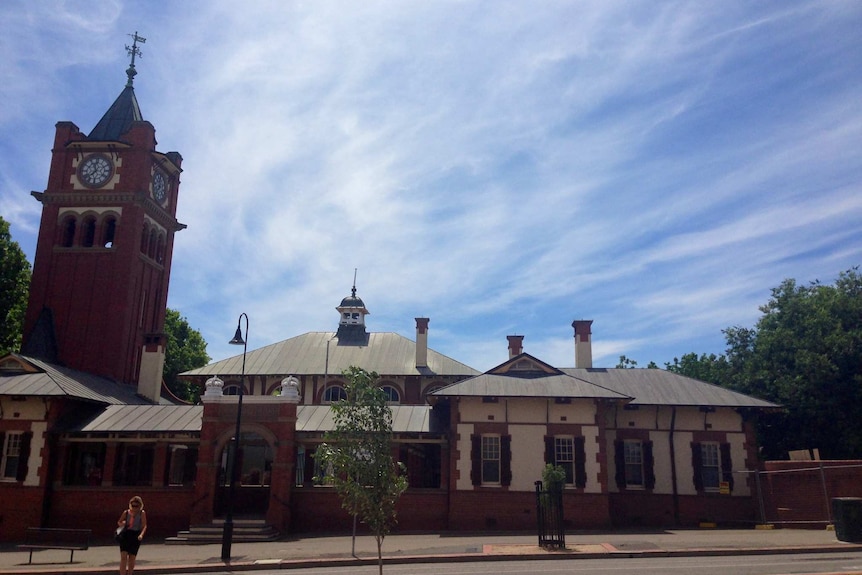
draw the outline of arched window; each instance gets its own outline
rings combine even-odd
[[[62,228],[61,245],[63,247],[73,247],[77,224],[76,216],[70,215],[63,220]]]
[[[339,401],[348,398],[345,389],[341,385],[337,384],[333,384],[326,387],[323,396],[323,403],[331,403]]]
[[[101,246],[107,248],[112,248],[114,242],[116,230],[117,218],[111,215],[106,217],[102,224],[102,235]]]
[[[164,234],[159,234],[156,250],[156,255],[155,260],[156,258],[157,263],[162,264],[164,261],[165,239]]]
[[[95,241],[96,231],[96,219],[92,216],[87,216],[83,222],[83,235],[81,245],[84,247],[93,247]]]
[[[140,249],[140,253],[146,254],[148,245],[149,233],[149,226],[145,224],[142,231]]]
[[[155,259],[155,255],[157,242],[157,232],[155,228],[151,228],[149,236],[147,254],[151,259]]]
[[[237,384],[225,384],[223,388],[223,395],[239,395],[240,391],[240,386]]]
[[[386,396],[388,404],[396,404],[400,403],[400,394],[397,388],[391,385],[382,385],[381,388]]]

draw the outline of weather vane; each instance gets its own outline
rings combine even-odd
[[[131,57],[130,67],[126,70],[128,78],[127,86],[131,88],[134,76],[137,74],[135,67],[135,57],[137,56],[142,57],[142,53],[137,45],[138,41],[142,44],[146,42],[146,38],[139,36],[136,32],[128,35],[133,38],[133,42],[132,46],[126,45],[125,47],[127,52]]]

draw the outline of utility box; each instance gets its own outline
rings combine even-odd
[[[834,524],[837,539],[846,542],[862,542],[862,498],[850,497],[832,498],[832,508]]]

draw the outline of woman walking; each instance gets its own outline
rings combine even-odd
[[[129,501],[129,508],[123,511],[117,523],[118,527],[123,527],[119,542],[120,552],[120,575],[132,575],[134,570],[136,558],[142,540],[147,529],[147,520],[141,497],[135,496]]]

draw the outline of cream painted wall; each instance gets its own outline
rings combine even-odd
[[[650,439],[653,443],[654,471],[656,482],[655,487],[653,492],[659,494],[671,494],[673,491],[671,467],[670,447],[668,437],[670,433],[663,431],[651,431],[649,435]]]
[[[544,438],[547,428],[543,425],[509,425],[509,432],[512,438],[512,482],[509,487],[509,491],[535,491],[534,482],[542,479],[542,471],[544,467]]]
[[[500,399],[500,401],[506,403],[506,420],[510,423],[540,423],[544,424],[547,420],[548,414],[548,402],[544,399],[526,399],[509,400]]]
[[[460,420],[466,422],[486,422],[531,423],[544,424],[548,422],[553,423],[565,423],[590,425],[595,423],[596,407],[592,401],[575,401],[570,404],[555,404],[553,400],[528,398],[508,399],[501,398],[495,403],[483,403],[480,398],[462,398],[459,404]]]
[[[35,422],[31,425],[32,436],[30,446],[30,452],[28,462],[28,472],[22,484],[26,486],[39,486],[40,482],[39,477],[39,471],[42,461],[42,451],[45,444],[45,438],[47,427],[47,422],[43,421]]]
[[[24,420],[44,420],[47,416],[47,405],[41,398],[35,397],[26,397],[24,401],[13,401],[11,397],[4,397],[0,399],[0,418],[7,421]]]
[[[459,439],[457,447],[459,453],[459,457],[456,463],[456,468],[459,473],[456,483],[456,490],[472,490],[472,485],[470,476],[471,470],[471,450],[470,437],[475,427],[471,424],[460,424],[456,426]]]
[[[458,408],[461,422],[505,422],[506,411],[505,402],[501,400],[495,403],[484,403],[478,398],[461,398]]]
[[[587,483],[584,490],[589,493],[601,493],[602,489],[599,479],[599,474],[601,470],[600,466],[597,460],[600,444],[599,430],[597,426],[583,426],[582,431],[585,438],[585,450]]]
[[[614,427],[620,428],[643,429],[652,429],[656,428],[656,411],[654,407],[642,407],[636,410],[628,410],[624,409],[619,405],[616,410]]]
[[[596,406],[594,402],[590,400],[576,401],[569,404],[558,404],[553,401],[549,401],[549,422],[554,423],[568,423],[592,425],[596,422]]]
[[[713,431],[742,431],[742,424],[741,415],[730,409],[720,409],[711,413],[706,413],[702,412],[696,407],[681,407],[677,409],[676,429],[689,430],[702,430],[709,429]]]

